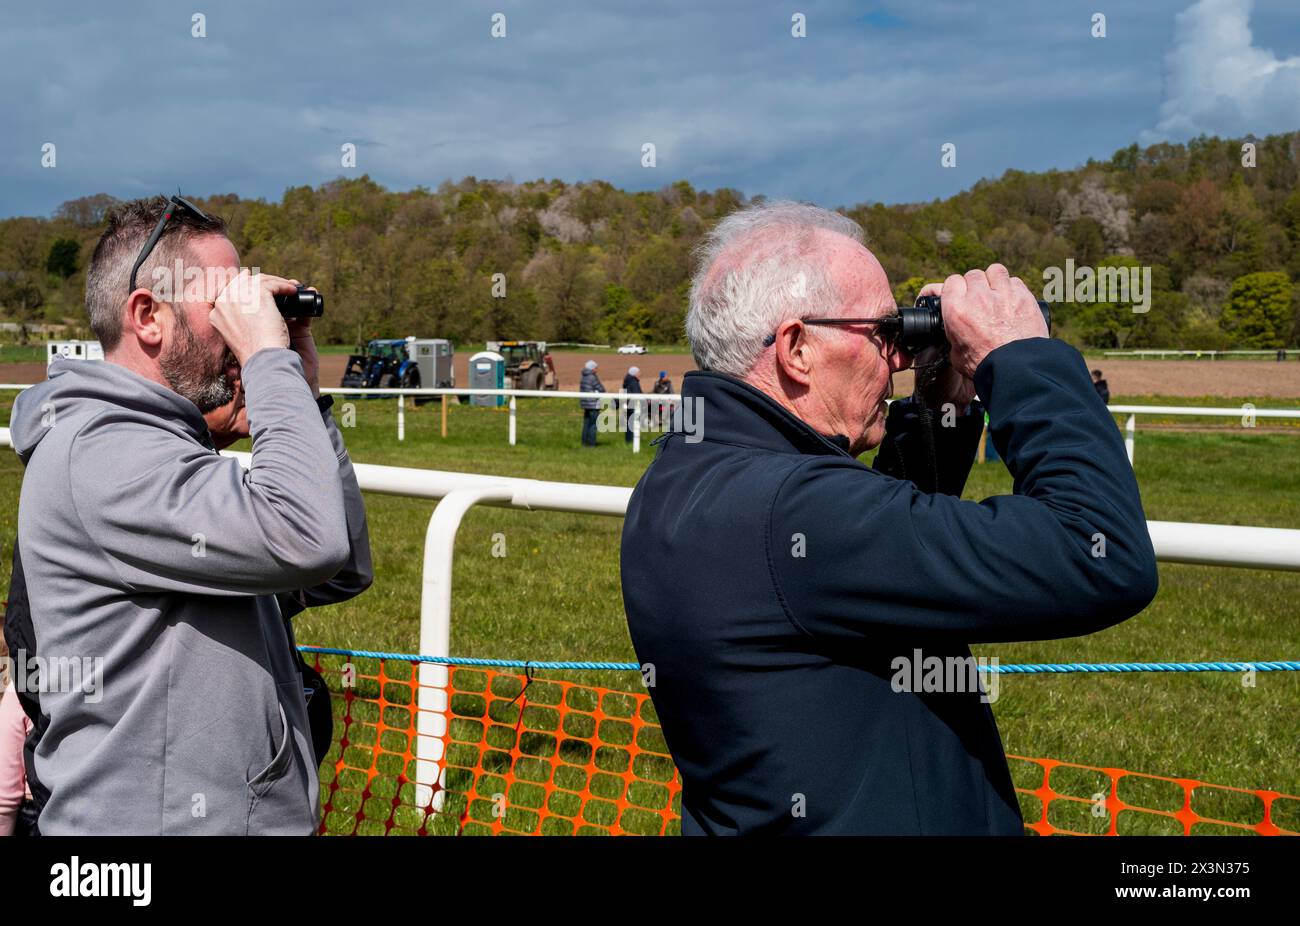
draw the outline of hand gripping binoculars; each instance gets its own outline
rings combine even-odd
[[[949,343],[944,330],[940,295],[919,296],[915,306],[910,308],[900,307],[896,316],[889,317],[886,329],[886,319],[881,319],[881,326],[907,352],[914,355],[929,347],[947,347]],[[1051,310],[1048,302],[1038,301],[1038,305],[1050,332],[1051,328]]]
[[[302,285],[298,285],[295,294],[278,294],[273,297],[276,305],[282,316],[289,318],[312,317],[319,317],[323,315],[323,298],[320,293],[308,289]]]

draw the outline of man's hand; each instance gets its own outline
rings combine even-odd
[[[963,275],[951,275],[937,288],[932,284],[922,289],[921,294],[941,294],[944,329],[951,345],[950,362],[957,373],[969,379],[989,352],[1015,340],[1048,336],[1048,330],[1034,296],[1020,278],[1011,278],[1003,265],[994,263],[986,271],[972,270]]]
[[[319,360],[317,350],[311,330],[311,316],[287,319],[287,326],[289,338],[289,347],[300,355],[305,377],[312,391],[314,397],[319,398]],[[298,281],[291,279],[290,283],[297,287]]]
[[[210,322],[224,339],[241,366],[258,351],[270,347],[289,347],[289,335],[283,318],[274,302],[275,294],[289,294],[295,292],[295,284],[290,281],[267,274],[252,275],[246,268],[219,293],[209,317]]]

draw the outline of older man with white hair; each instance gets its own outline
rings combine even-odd
[[[856,224],[837,213],[798,203],[770,202],[740,210],[717,224],[702,247],[685,326],[699,370],[684,377],[682,400],[700,405],[701,441],[669,433],[633,494],[622,535],[622,581],[629,629],[674,759],[683,779],[682,830],[684,834],[1020,834],[1022,819],[985,688],[950,667],[972,665],[971,643],[1054,638],[1096,632],[1141,611],[1155,594],[1158,576],[1136,483],[1119,436],[1076,350],[1051,338],[1032,294],[1000,264],[951,277],[922,291],[939,296],[951,354],[919,394],[888,407],[892,377],[913,361],[877,319],[897,313],[887,277]],[[1015,479],[1014,494],[974,502],[960,499],[987,408],[993,441]],[[856,457],[879,446],[873,467]]]

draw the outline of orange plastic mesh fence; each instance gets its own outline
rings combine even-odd
[[[303,654],[314,659],[334,695],[335,742],[322,766],[322,834],[417,834],[658,835],[680,831],[680,781],[665,744],[652,704],[647,696],[478,668],[423,666],[449,678],[446,688],[424,694],[439,710],[418,712],[421,666],[414,662]],[[432,790],[417,786],[417,724],[429,741],[444,740],[445,753],[436,766],[444,786]]]
[[[1100,768],[1049,759],[1007,755],[1014,778],[1033,787],[1017,787],[1027,831],[1041,835],[1127,835],[1134,834],[1199,835],[1229,834],[1300,835],[1300,797],[1269,790],[1251,790],[1206,783],[1195,779],[1163,777],[1116,768]]]
[[[426,678],[440,676],[446,684],[424,685],[424,711],[420,711],[420,663],[404,660],[305,653],[327,680],[334,700],[334,743],[321,768],[322,833],[341,835],[584,835],[658,835],[679,833],[681,784],[648,696],[482,668],[423,666]],[[1295,834],[1300,828],[1300,798],[1271,791],[1252,791],[1113,769],[1008,755],[1030,834],[1228,833]],[[443,753],[423,779],[417,779],[417,728],[434,754]],[[432,788],[417,784],[417,780],[443,782]]]

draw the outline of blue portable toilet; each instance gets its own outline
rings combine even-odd
[[[491,351],[480,351],[469,358],[469,388],[505,389],[505,359],[501,354]],[[471,395],[470,405],[486,407],[499,407],[507,404],[507,397],[496,395]]]

